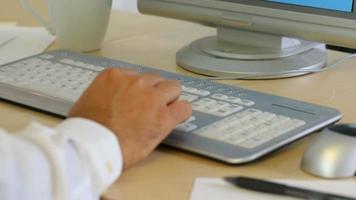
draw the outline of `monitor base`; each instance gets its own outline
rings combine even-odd
[[[220,77],[242,77],[242,79],[268,79],[292,77],[306,74],[311,72],[305,72],[305,70],[312,70],[322,68],[326,66],[327,56],[325,45],[317,43],[300,40],[294,51],[290,51],[290,46],[286,52],[281,48],[280,52],[276,52],[276,48],[271,48],[271,53],[268,53],[268,47],[246,46],[247,45],[232,44],[228,42],[222,41],[215,36],[211,36],[197,40],[192,43],[188,46],[177,52],[177,61],[178,65],[189,71],[204,75]]]

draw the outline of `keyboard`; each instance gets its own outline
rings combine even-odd
[[[179,124],[163,143],[175,147],[232,164],[246,163],[257,159],[268,153],[337,121],[341,118],[341,114],[334,109],[295,100],[222,84],[215,82],[181,75],[152,68],[101,57],[95,57],[64,50],[58,50],[23,59],[0,67],[0,99],[13,102],[65,117],[74,103],[93,80],[99,72],[110,66],[118,66],[122,68],[135,70],[140,73],[151,72],[160,73],[164,78],[181,80],[182,86],[182,93],[180,98],[191,102],[193,114],[186,122]]]

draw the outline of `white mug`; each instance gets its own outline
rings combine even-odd
[[[40,23],[46,27],[48,31],[57,36],[60,43],[64,48],[85,52],[99,49],[103,41],[107,28],[111,12],[112,0],[49,0],[49,11],[50,23],[45,20],[35,12],[33,8],[29,4],[27,0],[21,0],[23,7],[29,11]]]

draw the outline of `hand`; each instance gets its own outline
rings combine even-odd
[[[148,156],[169,133],[180,123],[186,120],[190,116],[192,111],[189,102],[178,100],[181,90],[180,82],[173,80],[166,80],[158,75],[154,74],[146,74],[140,75],[132,71],[111,68],[100,73],[80,98],[69,113],[69,117],[80,117],[93,120],[105,126],[114,132],[119,139],[123,156],[125,169],[126,168]]]

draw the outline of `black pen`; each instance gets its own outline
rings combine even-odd
[[[315,191],[296,187],[286,185],[259,179],[243,177],[226,177],[225,180],[230,183],[236,186],[247,189],[267,193],[281,195],[291,196],[300,198],[304,199],[321,200],[356,200],[355,198],[353,198],[332,194]]]

